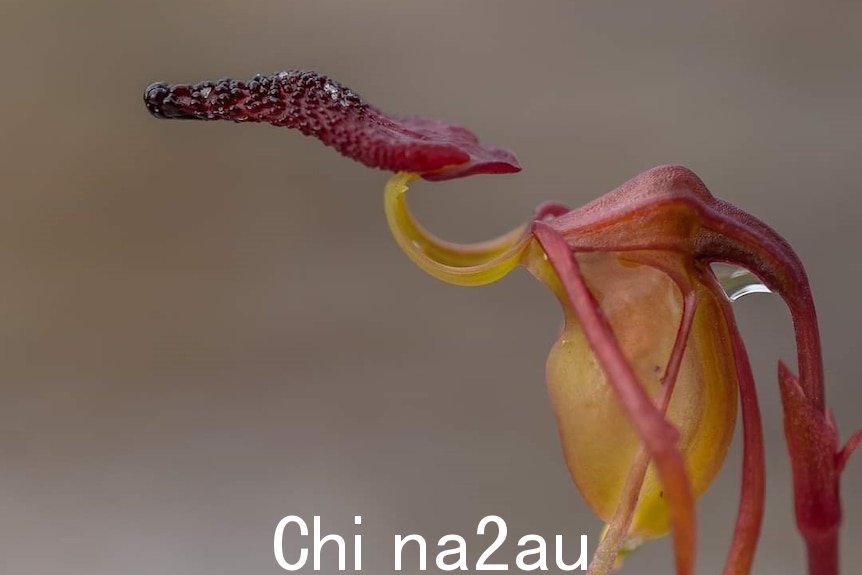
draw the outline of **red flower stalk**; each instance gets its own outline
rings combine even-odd
[[[493,282],[521,264],[550,287],[562,304],[566,323],[547,361],[548,385],[570,474],[589,504],[608,525],[589,568],[593,574],[607,573],[624,553],[645,540],[673,531],[677,575],[689,575],[694,569],[696,536],[695,499],[708,487],[722,463],[732,436],[738,395],[744,432],[742,487],[736,525],[724,572],[729,575],[750,573],[763,514],[764,460],[759,407],[748,358],[727,298],[710,265],[720,262],[746,268],[787,303],[795,329],[799,378],[779,362],[779,380],[785,417],[785,431],[793,472],[797,525],[807,545],[810,575],[838,574],[838,530],[841,520],[839,475],[862,437],[858,431],[841,450],[834,421],[825,406],[822,359],[815,309],[807,277],[799,258],[783,238],[758,219],[712,196],[700,179],[685,167],[665,166],[651,169],[589,204],[573,210],[554,204],[541,205],[529,223],[487,243],[463,246],[436,239],[415,221],[405,202],[406,185],[417,179],[442,180],[482,173],[509,173],[521,170],[511,151],[482,145],[469,130],[427,118],[387,116],[337,82],[312,72],[289,71],[241,82],[226,80],[189,85],[152,84],[145,93],[146,106],[155,117],[260,122],[297,129],[367,166],[398,172],[386,187],[385,209],[395,240],[417,265],[440,279],[463,286]]]

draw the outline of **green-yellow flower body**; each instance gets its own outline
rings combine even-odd
[[[547,381],[566,462],[575,483],[596,514],[607,523],[613,519],[641,441],[618,402],[574,313],[566,313],[564,326],[548,357],[546,368]],[[730,335],[718,302],[710,291],[701,288],[699,302],[666,416],[680,433],[679,444],[695,496],[704,492],[718,472],[733,436],[737,406],[737,382]],[[655,400],[661,390],[683,314],[683,298],[677,286],[663,271],[628,260],[616,253],[588,253],[577,256],[584,275],[623,352],[649,396]],[[660,480],[651,466],[642,485],[630,532],[630,538],[649,538],[665,534],[671,527]]]

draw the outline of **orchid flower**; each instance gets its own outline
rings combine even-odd
[[[793,475],[797,526],[807,546],[810,575],[838,574],[838,531],[841,520],[839,477],[853,449],[862,441],[859,431],[840,449],[834,421],[825,404],[822,359],[814,302],[804,267],[788,243],[765,223],[714,196],[692,171],[675,165],[650,169],[587,205],[572,210],[556,203],[541,205],[526,223],[492,241],[463,246],[435,238],[416,221],[406,203],[407,186],[421,179],[433,181],[476,175],[520,172],[516,157],[508,150],[484,145],[467,129],[423,117],[386,115],[338,82],[310,71],[288,71],[243,82],[228,80],[187,85],[154,84],[145,89],[145,104],[154,117],[264,123],[297,129],[367,166],[395,172],[385,187],[384,208],[394,239],[413,262],[434,277],[456,285],[475,286],[496,281],[521,265],[551,289],[563,308],[564,325],[546,363],[547,383],[570,476],[592,509],[607,525],[589,568],[596,575],[615,569],[621,556],[642,542],[672,532],[677,575],[693,574],[696,542],[695,500],[706,490],[721,467],[732,438],[739,403],[744,437],[741,492],[735,528],[724,571],[725,575],[750,573],[764,508],[764,451],[757,395],[748,358],[727,297],[710,265],[721,262],[747,269],[787,303],[794,326],[799,376],[779,361],[778,376],[784,412],[784,427]]]

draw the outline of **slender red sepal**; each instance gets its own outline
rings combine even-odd
[[[338,82],[315,72],[291,70],[267,76],[257,75],[248,83],[227,79],[190,85],[151,84],[145,91],[144,100],[150,113],[156,117],[172,119],[227,120],[238,122],[260,122],[296,129],[306,135],[315,137],[344,155],[368,166],[396,172],[405,171],[414,172],[429,180],[443,180],[484,173],[495,174],[517,172],[521,169],[514,155],[508,150],[480,144],[477,137],[467,129],[432,119],[414,116],[399,117],[387,115],[366,103],[355,93]]]
[[[784,411],[784,425],[794,478],[795,508],[798,527],[808,547],[809,574],[814,575],[833,575],[838,573],[838,531],[841,521],[840,490],[840,474],[850,454],[861,439],[856,433],[844,449],[838,450],[838,434],[832,418],[818,409],[804,392],[798,380],[783,362],[779,362],[779,380]]]
[[[730,330],[736,367],[743,426],[743,455],[741,491],[733,537],[728,553],[723,575],[749,575],[753,562],[762,526],[765,502],[765,459],[761,416],[755,383],[748,355],[728,301],[724,300],[721,288],[711,276],[706,277],[710,288],[722,304],[722,310]]]

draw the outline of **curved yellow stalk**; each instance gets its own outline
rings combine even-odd
[[[480,286],[497,281],[519,265],[531,239],[528,225],[523,225],[502,236],[491,241],[464,245],[447,242],[435,237],[418,224],[407,206],[405,195],[409,184],[419,178],[417,173],[401,172],[394,175],[387,183],[385,190],[384,204],[387,221],[394,237],[400,247],[416,265],[431,275],[448,283],[464,286]]]

